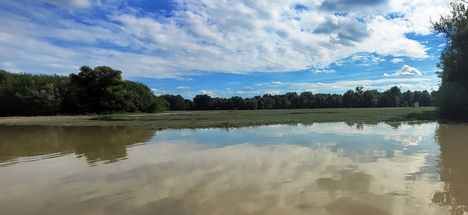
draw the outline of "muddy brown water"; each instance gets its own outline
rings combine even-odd
[[[386,124],[316,123],[312,125],[278,125],[233,129],[155,130],[120,127],[59,127],[37,126],[0,126],[0,214],[174,214],[329,214],[333,215],[392,214],[464,214],[468,209],[468,125],[428,123],[416,124]]]

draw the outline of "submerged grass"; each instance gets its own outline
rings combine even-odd
[[[279,110],[249,110],[211,111],[195,111],[169,112],[150,114],[141,113],[139,114],[120,114],[88,116],[63,116],[41,117],[6,117],[0,118],[0,125],[42,125],[65,126],[139,126],[156,129],[177,128],[197,128],[220,127],[238,127],[277,124],[309,124],[317,122],[339,122],[337,121],[370,123],[383,122],[415,121],[428,120],[437,120],[437,114],[436,109],[431,107],[424,108],[371,108],[349,109],[301,109]]]

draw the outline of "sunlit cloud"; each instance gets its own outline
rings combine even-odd
[[[404,65],[400,70],[392,74],[389,74],[385,73],[384,76],[420,76],[423,74],[416,68],[412,67],[408,65]]]
[[[409,33],[430,34],[430,18],[437,18],[446,8],[448,1],[417,1],[417,8],[414,1],[335,1],[304,2],[299,5],[297,1],[257,1],[253,2],[204,0],[198,1],[176,0],[168,16],[154,16],[149,12],[137,7],[126,10],[111,6],[111,1],[70,0],[66,1],[44,0],[25,6],[27,0],[4,3],[10,10],[3,6],[0,33],[1,53],[10,53],[1,55],[3,65],[11,65],[11,68],[40,68],[35,71],[65,73],[74,70],[83,64],[94,66],[104,64],[111,65],[127,71],[129,76],[168,77],[185,76],[205,71],[235,73],[288,71],[302,70],[315,67],[325,67],[341,59],[360,53],[374,53],[385,56],[420,58],[428,58],[427,47],[422,43],[407,37]],[[66,9],[43,13],[45,3],[56,5]],[[92,19],[91,14],[102,7],[103,17],[99,19]],[[84,23],[75,19],[78,14],[72,8],[80,8],[79,16],[83,17]],[[375,12],[365,16],[358,13],[373,8]],[[19,11],[30,13],[27,17],[19,15]],[[348,12],[337,16],[335,11]],[[401,14],[397,17],[388,16],[396,13]]]

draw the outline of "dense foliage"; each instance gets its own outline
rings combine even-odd
[[[439,21],[433,24],[437,33],[441,33],[445,35],[446,41],[445,48],[442,53],[440,59],[439,68],[443,70],[439,74],[442,80],[439,92],[438,101],[441,115],[445,117],[456,118],[468,118],[468,12],[465,1],[456,1],[451,4],[451,12],[449,15],[441,17]]]
[[[102,113],[125,112],[153,112],[167,110],[240,110],[273,109],[326,108],[354,108],[377,107],[404,107],[413,106],[416,102],[421,106],[430,106],[434,105],[435,92],[430,94],[426,91],[403,92],[396,86],[386,91],[368,90],[358,87],[354,90],[349,90],[342,95],[338,94],[314,94],[310,92],[297,93],[293,92],[282,95],[273,95],[267,94],[250,98],[244,98],[237,96],[229,98],[214,98],[208,95],[197,95],[192,100],[186,99],[179,95],[165,95],[156,97],[148,87],[140,83],[122,80],[121,72],[105,66],[93,68],[82,66],[78,74],[72,74],[68,76],[19,74],[15,74],[0,70],[0,115],[4,116],[15,115],[44,115],[67,114]]]
[[[354,90],[350,90],[342,95],[336,94],[314,94],[310,92],[305,92],[298,94],[294,92],[281,95],[272,95],[266,94],[262,96],[257,96],[250,98],[243,98],[236,96],[229,98],[213,98],[208,95],[197,95],[192,101],[184,98],[179,95],[166,95],[160,96],[168,102],[170,110],[234,110],[277,109],[321,108],[355,108],[378,107],[409,107],[414,106],[416,102],[421,106],[433,106],[436,92],[429,93],[428,91],[413,91],[401,92],[400,88],[395,86],[384,92],[379,92],[376,90],[368,90],[364,91],[362,87],[359,87]]]
[[[97,67],[93,69],[89,67],[83,66],[78,74],[72,74],[69,76],[45,75],[15,74],[0,70],[0,115],[4,116],[13,115],[42,115],[65,114],[100,113],[123,112],[151,112],[162,111],[166,109],[166,102],[162,99],[154,95],[148,87],[142,84],[134,82],[122,80],[121,72],[105,66]]]

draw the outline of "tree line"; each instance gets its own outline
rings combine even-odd
[[[402,92],[399,87],[395,86],[390,89],[383,92],[375,90],[365,90],[361,87],[358,87],[354,90],[349,90],[343,94],[314,94],[310,92],[304,92],[300,93],[292,92],[281,95],[274,95],[266,94],[262,96],[257,96],[249,98],[244,98],[237,96],[229,98],[224,98],[212,97],[208,95],[197,95],[191,100],[183,98],[181,95],[164,95],[160,96],[168,103],[169,110],[244,110],[267,109],[291,109],[314,108],[359,108],[382,107],[413,107],[416,103],[420,106],[435,106],[437,91],[430,92],[426,91],[410,91]]]
[[[304,92],[300,93],[292,92],[281,95],[272,95],[268,94],[247,98],[236,96],[229,98],[220,98],[207,95],[197,95],[192,100],[186,99],[179,95],[167,95],[155,96],[149,87],[139,83],[122,79],[122,72],[106,66],[101,66],[93,68],[82,66],[78,74],[70,74],[69,76],[49,75],[15,74],[0,70],[0,116],[27,115],[87,114],[92,113],[104,114],[119,112],[154,112],[168,110],[241,110],[319,108],[355,108],[378,107],[409,107],[417,103],[421,106],[431,106],[435,105],[436,92],[420,91],[411,91],[401,92],[400,88],[396,86],[386,91],[368,90],[358,87],[354,90],[349,90],[343,94],[331,94]]]
[[[78,74],[72,74],[68,76],[48,75],[16,74],[0,70],[0,116],[25,115],[45,115],[68,114],[104,113],[121,112],[153,112],[166,110],[166,102],[162,99],[154,95],[148,87],[140,83],[124,80],[121,77],[122,72],[106,66],[101,66],[93,68],[82,66]]]

